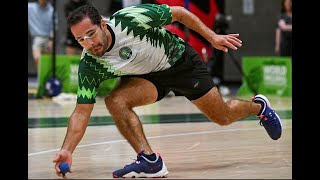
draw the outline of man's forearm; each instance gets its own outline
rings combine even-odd
[[[216,33],[205,25],[198,17],[184,8],[176,6],[171,8],[172,14],[172,21],[178,21],[194,31],[198,33],[206,39],[208,40],[213,37]]]
[[[63,149],[68,151],[73,152],[76,147],[82,138],[86,130],[89,120],[89,115],[80,113],[76,113],[74,112],[71,116],[69,122],[66,136],[65,138],[61,149]]]

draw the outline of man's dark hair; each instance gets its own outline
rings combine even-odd
[[[79,7],[70,13],[67,19],[67,24],[69,28],[74,25],[80,22],[85,18],[87,17],[91,20],[92,24],[101,25],[101,19],[102,19],[99,13],[96,8],[91,5],[84,5]]]

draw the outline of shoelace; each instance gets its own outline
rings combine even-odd
[[[139,164],[140,162],[138,159],[140,157],[135,158],[137,159],[132,158],[130,159],[134,161],[132,162],[135,163]],[[131,162],[131,164],[132,164],[132,163]]]
[[[272,121],[273,117],[273,116],[275,112],[274,110],[270,111],[266,116],[262,115],[260,118],[259,124],[261,125],[259,126],[263,126],[262,121],[270,120],[272,120],[268,122],[272,124],[270,125],[274,125],[276,121]]]
[[[133,159],[133,162],[127,165],[125,165],[125,167],[123,168],[125,168],[133,164],[140,164],[140,160],[138,160],[140,156],[140,153],[135,160],[135,158],[131,158],[132,161]]]

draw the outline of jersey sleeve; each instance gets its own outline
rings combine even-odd
[[[115,18],[116,25],[118,25],[121,21],[123,28],[124,26],[125,28],[127,23],[128,25],[127,26],[134,26],[135,28],[144,29],[144,30],[155,27],[167,25],[171,23],[172,19],[172,15],[170,7],[166,4],[140,4],[138,5],[125,8],[124,8],[114,13],[110,18],[111,19]]]
[[[78,71],[78,80],[77,99],[77,103],[80,104],[92,104],[96,102],[97,91],[99,86],[101,83],[101,79],[93,75],[89,68],[86,64],[86,62],[85,60],[81,60]]]

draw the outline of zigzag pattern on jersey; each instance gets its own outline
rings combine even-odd
[[[146,37],[148,43],[150,40],[151,45],[155,47],[159,47],[164,46],[165,53],[170,60],[176,61],[177,58],[180,57],[183,51],[184,47],[185,46],[179,43],[180,39],[180,38],[170,33],[169,34],[165,28],[158,27],[154,27],[156,28],[149,29],[148,32],[148,33],[144,34],[147,36]]]
[[[77,92],[77,96],[80,97],[90,99],[94,99],[96,97],[97,93],[95,86],[91,92],[90,88],[86,89],[83,85],[81,88],[79,86]]]
[[[90,67],[94,70],[98,72],[98,73],[102,79],[108,79],[118,77],[126,74],[120,71],[115,69],[111,63],[104,60],[103,59],[95,58],[90,55],[86,53],[84,59],[86,64],[89,64],[89,68]]]
[[[151,6],[154,7],[156,6],[157,8],[157,13],[160,14],[160,19],[159,20],[163,22],[159,25],[161,26],[165,24],[165,23],[168,19],[164,17],[165,12],[160,9],[160,6],[154,5]],[[165,8],[171,8],[167,5],[165,4],[163,5],[167,7]]]
[[[101,59],[96,59],[97,63],[100,63],[101,64],[103,68],[107,69],[107,72],[113,73],[114,77],[116,77],[121,76],[127,74],[125,73],[115,69],[113,66],[114,65],[109,62]]]
[[[169,46],[165,46],[165,42],[167,39],[171,39],[171,42],[174,40],[172,36],[171,38],[169,33],[166,33],[166,30],[162,28],[153,28],[148,30],[149,32],[145,34],[147,42],[150,42],[152,46],[156,47],[156,49],[159,45],[160,49],[163,45],[164,47],[166,56],[169,52]],[[170,44],[172,44],[171,43],[167,43]],[[174,47],[173,45],[172,47]]]
[[[94,58],[94,57],[87,53],[86,52],[84,57],[80,60],[85,62],[84,63],[89,65],[91,71],[92,70],[98,72],[99,77],[89,77],[79,72],[79,76],[80,84],[88,84],[92,87],[93,85],[93,89],[87,88],[87,90],[84,86],[80,87],[79,85],[77,92],[77,96],[80,97],[84,98],[91,99],[95,98],[97,94],[97,91],[95,87],[99,86],[103,80],[117,77],[125,74],[120,71],[116,70],[115,69],[111,63],[104,61],[101,59]]]
[[[86,89],[83,85],[80,89],[80,86],[78,86],[77,92],[77,96],[80,97],[85,98],[85,97],[89,99],[94,98],[96,97],[97,93],[96,89],[95,88],[94,86],[92,90],[89,89],[91,88]],[[91,85],[93,84],[95,86],[99,85],[101,81],[100,80],[100,79],[91,78],[91,80],[86,76],[83,77],[81,73],[79,73],[79,79],[81,83],[79,84],[82,84],[87,83]]]
[[[140,7],[134,6],[122,9],[113,14],[110,18],[110,20],[115,19],[115,26],[121,25],[121,31],[124,31],[127,27],[127,36],[132,30],[134,38],[135,37],[139,35],[140,35],[140,32],[151,28],[152,27],[148,23],[152,22],[152,18],[147,15],[152,12],[148,9],[151,6],[146,4],[142,4],[138,6]],[[161,10],[159,5],[152,5],[151,7],[155,9],[156,9],[156,11],[160,16],[159,22],[160,21],[161,21],[160,26],[164,25],[167,20],[168,19],[164,17],[165,12]],[[139,39],[142,40],[144,36],[144,32]],[[123,18],[117,18],[119,17],[127,17],[125,18],[129,20],[123,20]],[[145,7],[147,8],[142,8]]]
[[[96,79],[97,78],[88,78],[88,76],[83,76],[82,73],[79,73],[79,78],[81,83],[79,84],[87,84],[91,85],[93,84],[94,86],[98,86],[101,82],[100,78]]]

